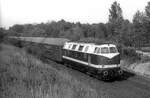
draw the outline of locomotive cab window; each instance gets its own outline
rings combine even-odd
[[[82,51],[84,46],[82,45],[80,45],[78,49],[80,51]]]
[[[108,47],[103,47],[102,46],[101,51],[102,54],[109,53],[109,51]]]
[[[110,47],[110,53],[117,53],[118,52],[116,48],[117,47]]]

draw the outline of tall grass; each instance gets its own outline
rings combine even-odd
[[[58,70],[48,65],[43,63],[32,56],[27,54],[26,52],[19,49],[15,47],[7,45],[2,45],[2,49],[0,52],[0,85],[0,92],[1,98],[95,98],[102,97],[102,95],[98,95],[96,91],[89,86],[88,86],[83,83],[82,83],[75,78],[70,75],[69,74],[62,71],[58,71]]]

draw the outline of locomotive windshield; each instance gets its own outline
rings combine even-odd
[[[96,47],[94,51],[94,53],[100,53],[104,54],[111,53],[117,53],[118,51],[116,47],[102,47],[100,48]]]
[[[110,47],[109,50],[110,48],[110,53],[117,53],[118,52],[116,48],[117,47]]]
[[[101,49],[101,53],[109,53],[109,51],[108,47],[102,47]]]

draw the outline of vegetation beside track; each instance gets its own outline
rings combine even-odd
[[[51,66],[43,63],[32,56],[28,54],[24,51],[17,48],[13,46],[3,44],[0,53],[0,80],[0,97],[3,98],[95,98],[102,97],[102,96],[97,94],[97,92],[93,89],[82,83],[75,78],[68,74],[62,71],[59,71]],[[56,63],[52,63],[50,64],[54,64]]]

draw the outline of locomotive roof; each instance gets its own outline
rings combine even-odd
[[[52,45],[57,45],[61,46],[64,45],[65,41],[66,42],[70,40],[63,38],[51,38],[37,37],[19,37],[17,38],[25,41],[28,41],[38,43],[42,43]]]
[[[110,44],[115,44],[112,42],[89,42],[77,41],[73,42],[75,41],[68,41],[72,43],[83,44],[92,44],[97,45]]]
[[[78,43],[85,43],[98,45],[107,44],[116,44],[116,43],[110,40],[103,39],[91,38],[83,38],[83,39],[76,41],[73,42]]]

